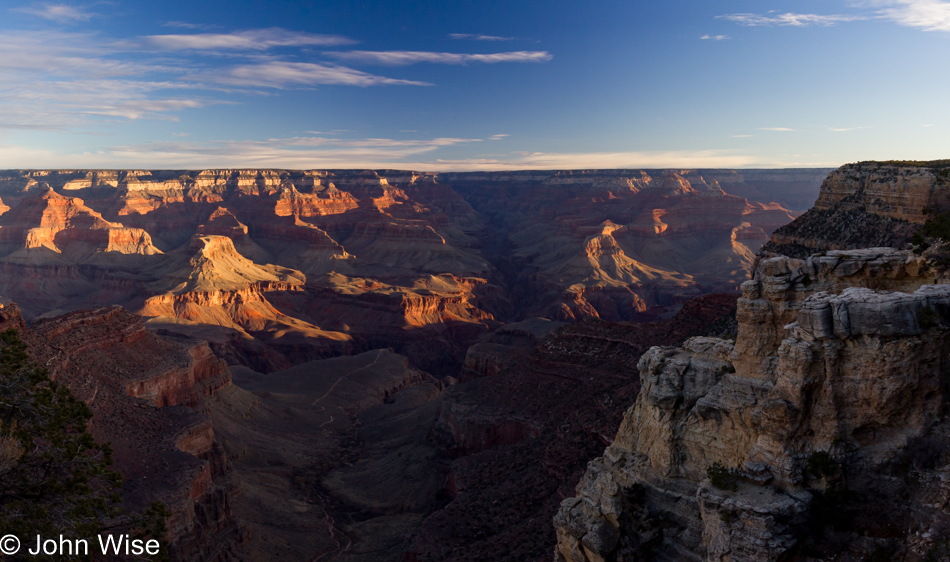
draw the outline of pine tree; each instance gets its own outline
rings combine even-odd
[[[0,529],[25,539],[38,533],[47,537],[92,538],[102,530],[107,522],[122,514],[120,494],[121,476],[109,468],[112,463],[110,447],[95,442],[87,427],[92,415],[91,409],[72,395],[68,388],[50,379],[46,370],[31,361],[25,344],[13,328],[0,334]]]

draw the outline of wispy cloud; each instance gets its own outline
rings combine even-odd
[[[854,7],[866,9],[866,13],[849,15],[841,14],[823,14],[779,13],[772,11],[763,14],[741,13],[722,15],[716,17],[750,27],[763,26],[829,26],[845,22],[880,19],[888,20],[903,26],[918,28],[928,31],[950,31],[950,1],[946,0],[851,0],[850,4]]]
[[[77,165],[89,166],[108,163],[112,166],[139,167],[191,167],[195,168],[251,166],[294,168],[374,168],[393,166],[444,147],[481,142],[483,139],[455,138],[437,138],[421,140],[406,140],[382,138],[352,139],[331,139],[316,137],[295,137],[250,141],[223,141],[204,143],[181,141],[157,142],[109,147],[101,152],[72,155],[58,159],[68,166]],[[6,165],[4,155],[0,155],[0,165]]]
[[[205,34],[143,38],[133,41],[115,41],[96,33],[65,32],[52,29],[42,33],[11,30],[0,34],[0,75],[4,78],[0,93],[0,128],[62,131],[82,129],[94,123],[147,119],[175,120],[180,112],[225,103],[233,93],[260,93],[261,88],[302,88],[323,85],[361,86],[404,85],[430,85],[424,82],[375,75],[329,62],[289,62],[274,54],[261,57],[260,49],[281,46],[324,45],[351,41],[345,38],[268,29],[230,34]],[[231,49],[239,62],[210,69],[206,55],[209,51]],[[188,37],[196,40],[175,40],[168,37]],[[258,44],[242,51],[249,41]],[[189,50],[186,45],[208,49]],[[153,45],[143,53],[142,46],[146,44]],[[149,54],[156,49],[160,54]]]
[[[456,40],[463,40],[468,39],[468,40],[491,41],[510,41],[516,38],[479,34],[457,33],[453,33],[448,35],[449,37]]]
[[[735,22],[739,24],[752,27],[761,26],[791,26],[800,27],[816,25],[821,26],[830,26],[839,23],[867,19],[863,16],[806,14],[794,13],[775,14],[771,13],[765,14],[740,13],[717,16],[717,18]]]
[[[79,33],[66,33],[52,30],[44,33],[9,32],[0,34],[0,74],[5,78],[0,92],[0,127],[13,129],[66,130],[84,127],[97,117],[111,119],[174,119],[174,113],[191,108],[203,107],[222,102],[206,96],[208,88],[190,81],[149,78],[172,72],[181,72],[173,67],[142,60],[124,60],[96,35]]]
[[[142,38],[142,43],[146,46],[163,50],[248,51],[262,51],[277,47],[334,46],[354,44],[353,40],[337,35],[324,35],[290,31],[280,28],[269,28],[230,33],[176,34],[146,36]]]
[[[425,158],[441,148],[479,142],[483,139],[439,138],[420,140],[376,139],[352,139],[348,140],[299,137],[258,141],[225,141],[206,143],[176,141],[114,146],[98,152],[54,156],[45,151],[12,150],[20,158],[9,160],[5,151],[0,151],[0,167],[48,167],[54,160],[59,166],[154,168],[196,168],[262,167],[299,169],[340,168],[391,168],[436,171],[613,168],[713,168],[782,167],[787,163],[768,163],[750,155],[718,150],[696,151],[577,153],[518,152],[506,155],[466,159]]]
[[[701,40],[709,40],[718,41],[727,40],[731,38],[726,35],[711,35],[707,34],[700,37]]]
[[[344,51],[342,52],[324,52],[325,55],[344,61],[366,64],[375,64],[393,66],[400,66],[426,62],[427,63],[452,64],[483,63],[487,64],[513,62],[527,62],[534,63],[551,61],[554,57],[546,51],[520,51],[483,54],[471,54],[419,51]]]
[[[511,136],[508,134],[496,134],[491,136],[490,136],[488,140],[501,140],[505,138]]]
[[[778,132],[793,132],[798,130],[796,129],[784,127],[765,127],[763,128],[759,128],[759,130]]]
[[[487,139],[442,137],[418,140],[380,138],[338,139],[315,136],[253,140],[202,142],[181,140],[112,146],[99,151],[57,155],[51,151],[0,145],[0,168],[89,167],[157,168],[189,168],[194,169],[248,167],[303,169],[337,168],[366,169],[407,169],[434,172],[480,170],[663,168],[764,168],[838,166],[838,162],[810,161],[764,161],[759,157],[735,151],[722,150],[558,153],[554,152],[517,152],[460,159],[436,158],[437,150],[479,143],[501,135],[493,135]]]
[[[91,19],[95,15],[85,7],[67,4],[59,4],[43,3],[15,9],[17,11],[33,15],[62,24],[67,23],[87,21]]]
[[[750,134],[738,134],[736,135],[731,135],[732,138],[750,138],[754,136]]]
[[[920,126],[926,128],[930,127],[934,127],[936,125],[932,124],[924,124]]]
[[[856,130],[865,129],[871,128],[871,126],[861,126],[857,127],[835,128],[829,127],[828,130],[832,132],[847,132]]]
[[[186,29],[202,29],[208,27],[208,26],[201,24],[196,24],[187,22],[179,21],[168,21],[161,24],[162,26],[167,27]]]
[[[265,63],[238,65],[189,77],[198,80],[208,80],[216,83],[244,87],[261,87],[274,88],[305,87],[320,85],[372,86],[381,85],[402,85],[425,86],[432,85],[425,82],[390,78],[367,73],[346,67],[332,64],[271,61]]]
[[[870,4],[884,7],[876,12],[882,17],[904,26],[919,28],[929,31],[950,31],[950,3],[945,0],[877,0]]]
[[[738,168],[761,167],[783,167],[786,163],[765,162],[754,156],[729,151],[715,150],[703,151],[665,151],[582,153],[554,153],[538,152],[513,154],[508,157],[494,158],[479,158],[456,160],[441,160],[409,164],[411,168],[433,171],[504,170],[548,169],[610,169],[625,168],[636,169],[683,168]]]

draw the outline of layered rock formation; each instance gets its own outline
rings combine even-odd
[[[503,327],[486,341],[471,347],[464,376],[472,379],[444,390],[431,437],[451,463],[445,467],[444,483],[448,504],[425,519],[406,548],[408,559],[423,561],[515,560],[548,560],[556,537],[549,523],[559,504],[582,473],[586,462],[611,441],[627,404],[635,398],[639,386],[634,367],[636,358],[651,345],[678,342],[691,335],[705,333],[721,319],[733,316],[736,296],[719,294],[689,301],[674,318],[644,325],[611,323],[595,319],[563,326],[537,318]],[[487,361],[485,350],[492,352]]]
[[[820,195],[813,208],[790,224],[777,230],[765,250],[801,257],[820,250],[862,248],[876,246],[898,246],[910,240],[911,236],[926,219],[925,208],[945,208],[950,202],[950,175],[944,161],[936,162],[865,162],[843,166],[830,174],[821,186]]]
[[[735,290],[746,277],[755,253],[773,230],[791,220],[794,214],[776,204],[756,203],[725,193],[719,182],[686,170],[633,173],[585,172],[451,175],[454,185],[499,230],[508,232],[509,244],[503,248],[506,263],[500,269],[517,271],[520,283],[527,286],[533,313],[568,320],[594,315],[610,320],[628,320],[649,307],[681,303],[704,292]],[[497,185],[505,181],[515,185],[507,189],[484,189],[485,183]]]
[[[529,559],[549,554],[554,535],[547,523],[588,459],[609,441],[640,384],[628,367],[651,344],[676,344],[730,315],[735,296],[691,298],[710,290],[736,291],[768,233],[796,216],[794,200],[814,191],[823,172],[629,171],[427,174],[393,171],[280,171],[276,170],[118,171],[5,171],[0,182],[0,296],[18,301],[33,328],[16,319],[45,365],[95,410],[93,435],[114,444],[117,469],[126,476],[125,498],[133,509],[159,498],[172,508],[170,540],[176,560],[266,559],[473,559],[476,555]],[[669,318],[681,305],[680,315],[654,323],[613,325],[602,320]],[[761,202],[733,195],[733,190],[761,195]],[[570,327],[555,320],[593,319]]]
[[[642,390],[603,456],[591,462],[573,497],[563,501],[555,520],[558,537],[556,559],[576,562],[612,559],[703,560],[783,560],[809,552],[816,556],[845,552],[862,557],[885,551],[903,559],[915,559],[914,549],[939,546],[932,540],[922,545],[898,537],[926,525],[950,525],[950,513],[943,504],[919,505],[887,524],[863,522],[861,533],[823,540],[827,518],[854,519],[860,502],[882,509],[872,498],[888,487],[887,471],[915,440],[926,437],[945,412],[950,360],[950,285],[932,285],[933,277],[914,254],[883,248],[833,253],[801,260],[781,256],[760,261],[753,279],[744,283],[738,311],[739,329],[736,341],[694,337],[679,348],[652,348],[638,361]]]
[[[458,370],[470,340],[495,328],[493,321],[509,321],[537,315],[571,320],[589,316],[626,320],[652,306],[677,304],[709,290],[737,290],[756,251],[771,232],[796,214],[776,204],[810,196],[824,171],[584,171],[483,174],[432,174],[392,171],[280,171],[276,170],[128,171],[6,171],[0,179],[0,196],[9,208],[0,217],[0,294],[17,301],[28,318],[83,308],[119,304],[150,318],[149,327],[206,339],[229,360],[271,372],[304,361],[378,346],[380,334],[398,333],[397,347],[423,367],[444,375]],[[733,189],[763,197],[762,204],[728,194]],[[419,345],[435,336],[442,346]]]
[[[25,325],[15,304],[0,307],[0,329],[15,328],[29,345],[29,353],[49,370],[51,378],[65,385],[94,411],[90,430],[97,441],[111,443],[115,468],[124,478],[122,497],[129,514],[138,514],[155,501],[162,501],[170,510],[167,539],[172,560],[229,560],[246,533],[232,512],[233,489],[228,461],[212,429],[211,419],[198,407],[205,398],[230,384],[230,371],[202,342],[183,342],[157,336],[146,330],[141,318],[116,307],[82,311]]]

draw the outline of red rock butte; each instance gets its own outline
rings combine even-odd
[[[434,373],[458,368],[470,339],[505,322],[538,315],[565,321],[590,316],[614,320],[629,319],[651,307],[674,304],[713,290],[734,292],[747,277],[755,252],[775,229],[789,222],[813,201],[825,170],[634,170],[436,174],[400,171],[207,170],[203,171],[27,170],[0,172],[0,295],[17,303],[27,319],[66,311],[118,304],[145,317],[149,328],[204,338],[221,357],[268,372],[304,361],[372,348],[383,340]]]

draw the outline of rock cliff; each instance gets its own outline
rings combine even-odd
[[[638,360],[642,389],[605,454],[590,463],[575,496],[564,500],[554,520],[558,538],[556,560],[575,562],[611,560],[786,560],[798,557],[881,556],[910,560],[942,546],[932,531],[921,541],[921,528],[950,529],[950,514],[945,503],[912,504],[912,509],[898,499],[940,494],[942,485],[900,486],[893,472],[920,440],[942,433],[950,371],[950,285],[934,285],[922,258],[886,247],[793,259],[784,256],[760,260],[738,303],[738,339],[692,338],[678,348],[653,347]],[[950,460],[939,455],[912,469],[934,483],[948,474],[932,471]],[[902,514],[884,522],[870,523],[887,510]]]
[[[718,294],[691,300],[671,319],[641,324],[607,322],[596,319],[565,325],[537,318],[505,326],[470,351],[465,383],[451,385],[443,392],[430,438],[451,462],[444,469],[443,493],[448,503],[427,517],[412,534],[406,557],[421,561],[518,560],[544,560],[550,557],[555,535],[549,523],[559,504],[582,473],[586,462],[612,440],[627,405],[635,398],[639,385],[634,362],[650,345],[676,343],[686,337],[707,332],[710,327],[733,315],[737,296]]]
[[[15,303],[0,307],[0,328],[15,327],[28,344],[31,355],[49,370],[51,378],[65,385],[94,411],[89,429],[97,441],[112,444],[114,467],[124,478],[121,494],[128,513],[138,514],[156,500],[163,502],[170,510],[167,538],[171,560],[229,560],[246,533],[231,511],[234,491],[230,476],[230,466],[200,403],[208,396],[231,384],[231,375],[226,365],[211,353],[206,343],[163,338],[147,331],[141,318],[117,307],[81,311],[39,321],[27,328]]]
[[[570,321],[589,316],[624,321],[656,305],[676,305],[710,290],[736,291],[767,235],[796,216],[800,197],[812,198],[824,171],[632,170],[433,174],[398,171],[296,171],[239,169],[191,171],[106,170],[6,171],[0,174],[0,294],[18,302],[28,319],[70,310],[119,304],[150,318],[149,328],[208,339],[227,359],[270,372],[304,361],[376,346],[381,326],[399,326],[399,350],[438,375],[455,373],[471,340],[503,322],[541,315]],[[433,337],[442,345],[425,345]]]
[[[864,248],[874,246],[898,246],[908,241],[917,229],[926,219],[924,208],[945,208],[950,202],[950,170],[943,161],[930,162],[867,162],[845,165],[829,174],[822,184],[819,196],[813,208],[791,223],[776,230],[765,250],[801,257],[820,250]]]

